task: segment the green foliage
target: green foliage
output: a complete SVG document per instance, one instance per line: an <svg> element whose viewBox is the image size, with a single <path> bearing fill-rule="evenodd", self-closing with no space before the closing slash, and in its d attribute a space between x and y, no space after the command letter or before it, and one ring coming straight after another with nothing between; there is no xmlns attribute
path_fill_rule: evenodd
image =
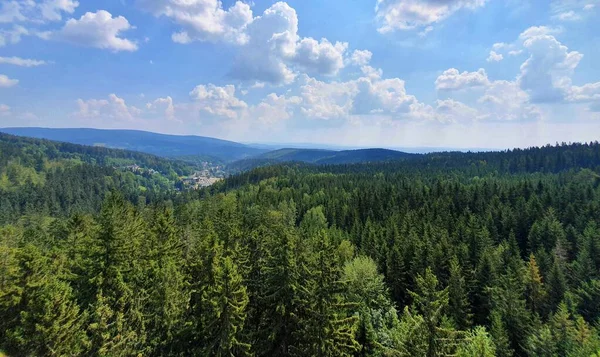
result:
<svg viewBox="0 0 600 357"><path fill-rule="evenodd" d="M162 165L160 159L40 141L0 137L0 326L0 348L9 355L164 356L200 355L213 356L589 356L600 351L598 324L600 317L600 233L599 144L579 144L495 153L464 154L460 153L432 154L402 162L313 167L298 164L266 167L232 177L203 191L177 193L150 177L105 166L140 160ZM165 163L168 174L179 166Z"/></svg>

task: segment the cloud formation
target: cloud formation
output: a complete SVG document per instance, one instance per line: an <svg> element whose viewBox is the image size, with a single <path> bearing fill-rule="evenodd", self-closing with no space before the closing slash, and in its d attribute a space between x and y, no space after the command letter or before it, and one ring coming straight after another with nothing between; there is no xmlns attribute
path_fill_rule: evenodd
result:
<svg viewBox="0 0 600 357"><path fill-rule="evenodd" d="M391 32L397 30L411 30L417 28L422 28L440 22L458 11L463 9L474 10L485 5L486 0L447 0L443 1L437 0L377 0L376 9L376 18L380 25L378 31L382 33Z"/></svg>
<svg viewBox="0 0 600 357"><path fill-rule="evenodd" d="M91 99L87 100L77 99L78 111L74 113L74 116L81 119L97 119L102 120L111 119L121 121L133 121L140 116L141 110L133 106L127 105L124 99L114 94L110 94L107 99ZM97 125L100 123L94 123Z"/></svg>
<svg viewBox="0 0 600 357"><path fill-rule="evenodd" d="M227 10L223 9L221 1L217 0L138 0L138 5L158 17L165 16L181 26L181 30L172 35L173 41L181 43L189 43L194 41L229 42L240 44L247 42L247 36L244 32L247 25L252 22L253 16L249 5L239 0Z"/></svg>
<svg viewBox="0 0 600 357"><path fill-rule="evenodd" d="M16 79L12 79L7 76L3 74L0 74L0 88L8 88L17 85L19 82L20 81Z"/></svg>
<svg viewBox="0 0 600 357"><path fill-rule="evenodd" d="M135 51L139 48L135 42L125 38L120 37L122 32L129 30L133 28L125 17L119 16L113 18L112 14L104 10L100 10L96 12L86 12L79 20L71 19L67 21L62 29L56 32L51 34L51 38L81 46L93 47L101 49L107 49L115 52L122 51Z"/></svg>
<svg viewBox="0 0 600 357"><path fill-rule="evenodd" d="M486 71L482 68L475 72L471 72L465 71L461 73L455 68L450 68L442 73L435 81L435 85L437 90L451 91L484 86L489 85L489 80Z"/></svg>
<svg viewBox="0 0 600 357"><path fill-rule="evenodd" d="M0 23L8 23L25 22L42 23L62 20L63 13L72 14L79 5L79 1L69 0L45 0L41 1L25 0L9 0L3 2L0 6Z"/></svg>
<svg viewBox="0 0 600 357"><path fill-rule="evenodd" d="M44 65L46 64L46 62L42 60L26 59L18 57L12 56L14 57L0 57L0 64L8 64L25 67L34 67Z"/></svg>

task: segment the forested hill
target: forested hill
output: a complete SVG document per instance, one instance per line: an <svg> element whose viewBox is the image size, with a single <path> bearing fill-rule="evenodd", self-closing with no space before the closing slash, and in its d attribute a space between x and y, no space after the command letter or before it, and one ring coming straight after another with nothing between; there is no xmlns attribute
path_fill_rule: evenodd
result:
<svg viewBox="0 0 600 357"><path fill-rule="evenodd" d="M10 356L84 355L89 356L444 356L475 357L600 356L600 145L594 143L552 146L494 153L441 153L398 162L343 165L286 164L260 168L230 178L210 188L144 204L135 204L118 192L107 194L99 214L56 215L42 211L43 220L31 212L10 225L0 226L0 349Z"/></svg>
<svg viewBox="0 0 600 357"><path fill-rule="evenodd" d="M151 202L169 194L173 190L181 175L188 175L194 168L183 162L173 161L142 153L19 137L0 133L0 223L11 221L26 213L53 215L60 215L72 212L97 212L104 195L111 190L121 190L131 201L138 201L140 197Z"/></svg>
<svg viewBox="0 0 600 357"><path fill-rule="evenodd" d="M242 172L210 188L213 192L218 190L235 188L247 183L256 183L261 180L277 176L284 176L301 172L319 173L372 175L382 173L415 177L447 175L451 175L465 179L482 176L545 173L557 173L570 170L590 169L594 172L600 172L600 144L596 142L584 143L561 144L493 152L441 152L408 156L404 159L380 162L352 163L316 166L300 162L260 167Z"/></svg>
<svg viewBox="0 0 600 357"><path fill-rule="evenodd" d="M165 157L185 157L191 160L206 159L204 160L232 161L259 154L266 151L235 142L208 137L171 135L134 130L117 130L82 128L41 128L25 127L23 128L2 128L0 131L11 134L52 140L92 146L103 146L137 151Z"/></svg>
<svg viewBox="0 0 600 357"><path fill-rule="evenodd" d="M258 167L288 162L300 162L321 165L362 163L379 162L386 162L404 159L411 159L419 157L421 155L407 153L393 150L373 148L369 149L345 150L338 151L318 149L303 149L287 148L272 151L256 156L231 163L227 165L229 171L235 173L249 170Z"/></svg>

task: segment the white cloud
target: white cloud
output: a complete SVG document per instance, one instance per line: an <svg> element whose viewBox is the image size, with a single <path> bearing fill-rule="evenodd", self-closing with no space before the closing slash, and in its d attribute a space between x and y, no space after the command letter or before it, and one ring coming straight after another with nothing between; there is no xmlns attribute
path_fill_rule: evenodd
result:
<svg viewBox="0 0 600 357"><path fill-rule="evenodd" d="M32 67L44 65L46 64L46 62L42 60L27 59L16 57L12 56L14 57L0 57L0 64L8 64L26 67Z"/></svg>
<svg viewBox="0 0 600 357"><path fill-rule="evenodd" d="M62 21L62 13L72 14L79 5L78 1L70 0L45 0L41 1L25 0L14 0L3 2L0 8L0 23L23 22L43 23L50 21Z"/></svg>
<svg viewBox="0 0 600 357"><path fill-rule="evenodd" d="M338 42L333 43L326 39L316 40L312 38L301 38L298 34L298 18L295 10L284 2L278 2L266 9L261 16L256 16L246 29L249 41L240 47L230 74L235 78L250 81L259 81L277 85L291 83L296 77L299 70L314 75L336 75L344 66L344 56L348 46L347 43Z"/></svg>
<svg viewBox="0 0 600 357"><path fill-rule="evenodd" d="M8 76L1 74L0 75L0 88L8 88L17 85L19 82L19 80L9 78Z"/></svg>
<svg viewBox="0 0 600 357"><path fill-rule="evenodd" d="M442 73L435 81L437 91L438 90L445 90L449 91L456 90L460 90L468 88L485 86L489 84L489 80L484 69L482 68L475 72L471 72L465 71L461 73L456 68L450 68Z"/></svg>
<svg viewBox="0 0 600 357"><path fill-rule="evenodd" d="M274 124L291 118L294 114L296 107L302 102L302 98L297 96L287 97L284 95L278 95L274 93L271 93L257 105L252 108L250 116L266 125Z"/></svg>
<svg viewBox="0 0 600 357"><path fill-rule="evenodd" d="M15 44L21 41L21 37L31 34L29 33L31 32L22 26L18 25L14 25L12 29L8 30L4 29L0 29L0 48L9 44Z"/></svg>
<svg viewBox="0 0 600 357"><path fill-rule="evenodd" d="M582 86L572 86L568 95L567 101L571 102L580 103L590 103L589 110L593 112L600 112L600 81L595 83L589 83Z"/></svg>
<svg viewBox="0 0 600 357"><path fill-rule="evenodd" d="M368 50L354 50L352 54L350 59L352 64L356 65L363 66L367 65L370 61L372 57L372 52Z"/></svg>
<svg viewBox="0 0 600 357"><path fill-rule="evenodd" d="M461 102L451 99L444 100L437 100L435 109L436 117L439 122L447 123L451 123L455 122L472 120L477 119L478 115L478 111Z"/></svg>
<svg viewBox="0 0 600 357"><path fill-rule="evenodd" d="M586 4L583 8L584 10L589 11L593 10L595 8L595 4L591 3L590 4Z"/></svg>
<svg viewBox="0 0 600 357"><path fill-rule="evenodd" d="M313 118L326 120L346 117L351 113L353 97L358 93L353 83L339 82L334 81L329 83L325 82L303 75L301 81L303 83L300 88L303 101L301 110L303 115Z"/></svg>
<svg viewBox="0 0 600 357"><path fill-rule="evenodd" d="M494 51L490 51L489 57L487 59L488 62L498 62L503 60L503 55L501 54L499 54Z"/></svg>
<svg viewBox="0 0 600 357"><path fill-rule="evenodd" d="M433 26L427 26L424 30L418 33L418 36L421 37L426 37L428 33L432 31L433 30Z"/></svg>
<svg viewBox="0 0 600 357"><path fill-rule="evenodd" d="M299 65L309 73L313 74L336 75L338 71L344 67L344 63L343 56L348 47L347 43L336 42L335 44L330 43L327 39L323 38L320 42L311 38L304 38L296 44L295 53L291 61Z"/></svg>
<svg viewBox="0 0 600 357"><path fill-rule="evenodd" d="M234 78L251 81L256 80L276 84L286 84L292 82L296 76L294 72L288 65L287 61L295 56L296 42L300 39L297 34L298 28L298 19L295 10L283 2L278 2L267 9L250 24L246 30L250 41L241 47L239 53L234 62L231 74Z"/></svg>
<svg viewBox="0 0 600 357"><path fill-rule="evenodd" d="M512 81L498 80L490 83L486 86L484 94L478 101L483 107L482 113L480 117L483 119L508 120L535 120L541 118L541 112L536 106L529 103L529 95L519 87L519 83Z"/></svg>
<svg viewBox="0 0 600 357"><path fill-rule="evenodd" d="M73 114L80 119L110 119L123 121L133 121L140 117L141 110L133 106L128 106L123 99L114 94L110 94L107 99L94 99L86 100L78 99L77 102L79 111Z"/></svg>
<svg viewBox="0 0 600 357"><path fill-rule="evenodd" d="M358 115L386 115L393 119L421 119L430 117L427 106L419 102L415 96L407 94L404 81L398 78L381 79L381 71L366 71L372 75L344 82L325 82L306 76L302 77L301 95L302 99L301 112L304 116L317 119L348 119Z"/></svg>
<svg viewBox="0 0 600 357"><path fill-rule="evenodd" d="M172 121L178 121L175 115L175 107L173 103L173 99L169 96L162 98L158 98L153 101L146 104L146 108L151 111L157 111L162 110L166 119Z"/></svg>
<svg viewBox="0 0 600 357"><path fill-rule="evenodd" d="M12 22L25 21L26 17L21 13L21 2L15 1L3 1L0 7L0 23L8 23Z"/></svg>
<svg viewBox="0 0 600 357"><path fill-rule="evenodd" d="M524 51L522 50L512 50L507 53L511 56L515 56L519 55Z"/></svg>
<svg viewBox="0 0 600 357"><path fill-rule="evenodd" d="M555 37L545 34L536 33L535 35L523 36L524 40L523 46L529 52L530 56L521 66L521 71L518 78L521 88L530 94L532 102L555 102L563 100L571 85L571 77L575 69L584 55L576 51L569 52L568 48L560 43Z"/></svg>
<svg viewBox="0 0 600 357"><path fill-rule="evenodd" d="M71 15L79 5L78 1L68 0L47 0L42 2L39 6L41 13L43 18L50 21L58 21L62 20L62 12L65 12Z"/></svg>
<svg viewBox="0 0 600 357"><path fill-rule="evenodd" d="M52 34L51 37L55 39L79 45L111 50L115 52L120 51L136 51L138 48L136 43L128 39L120 37L121 32L129 30L133 28L125 17L119 16L113 18L111 14L104 10L100 10L95 13L89 11L78 20L74 19L69 19L61 30Z"/></svg>
<svg viewBox="0 0 600 357"><path fill-rule="evenodd" d="M581 19L581 16L576 13L572 10L568 11L565 11L553 16L553 18L554 18L560 21L576 21Z"/></svg>
<svg viewBox="0 0 600 357"><path fill-rule="evenodd" d="M510 44L504 43L494 43L492 47L494 51L498 51L506 48L510 48L511 46Z"/></svg>
<svg viewBox="0 0 600 357"><path fill-rule="evenodd" d="M194 108L202 113L220 117L234 119L238 117L240 112L248 107L246 103L236 97L236 89L234 85L216 86L212 84L206 85L198 85L189 93L190 97L194 102Z"/></svg>
<svg viewBox="0 0 600 357"><path fill-rule="evenodd" d="M247 36L244 32L246 26L252 22L253 18L252 12L248 4L238 1L227 10L223 9L221 1L217 0L138 0L138 5L156 16L166 16L182 27L181 31L173 34L172 38L175 42L184 43L195 41L207 41L216 42L225 41L240 44L247 42Z"/></svg>
<svg viewBox="0 0 600 357"><path fill-rule="evenodd" d="M526 40L526 39L544 35L551 35L556 34L562 32L562 30L558 28L554 28L546 26L533 26L523 31L518 37L522 40Z"/></svg>
<svg viewBox="0 0 600 357"><path fill-rule="evenodd" d="M486 0L447 0L443 1L437 0L377 0L376 11L376 19L380 23L379 32L384 33L390 32L396 30L408 30L416 28L425 27L441 21L462 9L474 10L485 5Z"/></svg>

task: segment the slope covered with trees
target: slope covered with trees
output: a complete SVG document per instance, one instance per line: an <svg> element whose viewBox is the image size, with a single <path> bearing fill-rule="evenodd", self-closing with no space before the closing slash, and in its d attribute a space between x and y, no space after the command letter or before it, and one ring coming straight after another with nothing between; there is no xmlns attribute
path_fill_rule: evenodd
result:
<svg viewBox="0 0 600 357"><path fill-rule="evenodd" d="M62 216L77 212L97 212L106 193L112 190L119 190L132 202L160 201L173 191L181 175L187 175L193 171L193 167L185 163L167 160L150 155L135 152L94 147L18 137L0 133L0 224L13 221L25 214L34 213L49 216Z"/></svg>
<svg viewBox="0 0 600 357"><path fill-rule="evenodd" d="M216 356L594 356L600 352L599 320L600 316L600 144L594 143L546 147L495 153L426 155L422 159L383 164L313 166L300 164L264 167L230 178L205 190L174 195L147 205L135 205L118 192L108 193L98 213L51 217L46 214L28 214L0 229L0 346L8 355L169 356L199 355Z"/></svg>

